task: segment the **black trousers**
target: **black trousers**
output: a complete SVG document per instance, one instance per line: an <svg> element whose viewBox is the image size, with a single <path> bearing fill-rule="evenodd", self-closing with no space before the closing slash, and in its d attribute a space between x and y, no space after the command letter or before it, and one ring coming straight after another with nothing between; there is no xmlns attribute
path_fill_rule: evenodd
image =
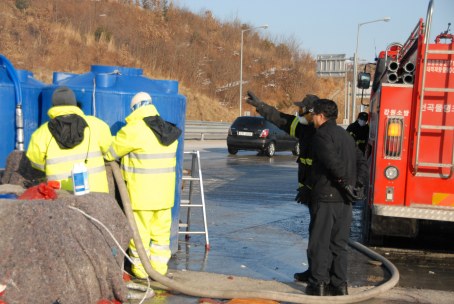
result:
<svg viewBox="0 0 454 304"><path fill-rule="evenodd" d="M330 267L332 262L332 255L330 250L328 253L328 264L327 262L328 271L330 271ZM310 217L312 217L312 211L311 209L313 204L318 207L317 203L315 203L309 202L308 206L310 215ZM313 223L314 223L311 218L310 222L309 229L309 238L310 240L310 233L312 230ZM308 268L309 274L311 271L311 265L309 262L309 258L308 259L308 264L309 264ZM309 250L309 246L308 249L306 251L306 256L309 257Z"/></svg>
<svg viewBox="0 0 454 304"><path fill-rule="evenodd" d="M309 229L308 259L311 275L310 282L315 284L323 282L328 284L328 277L332 285L337 286L344 282L347 282L347 273L348 253L347 249L352 217L352 206L350 202L334 202L330 203L322 202L313 202L310 209L311 215L311 223Z"/></svg>

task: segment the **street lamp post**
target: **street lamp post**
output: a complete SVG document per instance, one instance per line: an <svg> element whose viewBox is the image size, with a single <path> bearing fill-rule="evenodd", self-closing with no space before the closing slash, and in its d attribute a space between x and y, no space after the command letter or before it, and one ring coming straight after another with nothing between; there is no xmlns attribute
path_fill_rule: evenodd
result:
<svg viewBox="0 0 454 304"><path fill-rule="evenodd" d="M356 104L357 84L357 67L358 57L359 43L360 29L361 25L382 21L389 22L391 18L387 17L385 18L368 22L358 24L357 46L357 47L354 59L354 63L353 84L353 88L352 109L352 121L354 121L356 117Z"/></svg>
<svg viewBox="0 0 454 304"><path fill-rule="evenodd" d="M240 85L239 104L239 116L242 116L241 112L242 112L242 72L243 54L243 36L244 32L253 30L261 28L266 29L268 28L268 25L262 25L264 26L257 27L250 29L242 30L241 41L241 52L240 57L241 55L240 72Z"/></svg>

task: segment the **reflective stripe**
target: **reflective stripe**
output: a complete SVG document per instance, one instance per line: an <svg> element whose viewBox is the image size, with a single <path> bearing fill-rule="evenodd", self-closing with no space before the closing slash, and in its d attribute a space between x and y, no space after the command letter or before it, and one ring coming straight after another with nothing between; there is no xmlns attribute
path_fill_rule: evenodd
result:
<svg viewBox="0 0 454 304"><path fill-rule="evenodd" d="M130 257L133 263L135 264L142 265L142 263L140 259L141 258L131 257Z"/></svg>
<svg viewBox="0 0 454 304"><path fill-rule="evenodd" d="M151 244L151 248L162 250L165 250L170 251L170 246L168 245L160 245L153 243Z"/></svg>
<svg viewBox="0 0 454 304"><path fill-rule="evenodd" d="M114 159L118 159L119 157L116 153L112 145L111 145L108 150L114 158Z"/></svg>
<svg viewBox="0 0 454 304"><path fill-rule="evenodd" d="M299 187L303 187L304 185L305 184L299 183Z"/></svg>
<svg viewBox="0 0 454 304"><path fill-rule="evenodd" d="M70 179L71 177L71 172L65 172L67 173L63 173L51 175L47 175L47 179L50 180L61 180ZM94 174L102 172L106 170L104 165L101 166L87 169L88 173L88 175Z"/></svg>
<svg viewBox="0 0 454 304"><path fill-rule="evenodd" d="M175 172L175 167L161 168L148 169L142 168L137 168L131 167L121 164L121 169L126 172L138 174L156 174L171 173Z"/></svg>
<svg viewBox="0 0 454 304"><path fill-rule="evenodd" d="M41 165L31 161L31 164L40 169L44 171L45 171L45 165Z"/></svg>
<svg viewBox="0 0 454 304"><path fill-rule="evenodd" d="M128 154L128 157L136 159L158 159L175 158L176 156L176 152L174 153L166 153L148 154L142 154L132 153L132 152Z"/></svg>
<svg viewBox="0 0 454 304"><path fill-rule="evenodd" d="M70 179L71 177L71 172L67 173L64 173L51 175L47 175L48 180L61 180Z"/></svg>
<svg viewBox="0 0 454 304"><path fill-rule="evenodd" d="M138 257L139 255L138 251L130 249L129 249L130 251L130 255L131 253L130 257L132 255ZM145 249L147 256L149 256L150 252L150 251L148 248L146 251Z"/></svg>
<svg viewBox="0 0 454 304"><path fill-rule="evenodd" d="M312 165L312 159L309 158L305 159L304 158L300 158L300 162L305 165Z"/></svg>
<svg viewBox="0 0 454 304"><path fill-rule="evenodd" d="M169 258L153 255L152 254L149 258L150 261L165 263L169 263L167 262L171 259Z"/></svg>
<svg viewBox="0 0 454 304"><path fill-rule="evenodd" d="M290 129L290 135L294 137L295 137L295 130L297 125L299 121L298 117L295 117L295 118L292 123Z"/></svg>
<svg viewBox="0 0 454 304"><path fill-rule="evenodd" d="M81 153L73 155L58 157L53 158L49 159L50 158L46 159L46 165L53 165L68 162L75 161L84 160L89 158L102 157L102 153L99 151L95 151L93 152L89 152L87 157L87 153Z"/></svg>
<svg viewBox="0 0 454 304"><path fill-rule="evenodd" d="M104 165L101 166L92 168L88 168L87 171L88 171L88 175L95 174L102 172L106 170Z"/></svg>
<svg viewBox="0 0 454 304"><path fill-rule="evenodd" d="M311 189L313 188L307 185L308 188Z"/></svg>
<svg viewBox="0 0 454 304"><path fill-rule="evenodd" d="M357 140L356 143L357 145L361 143L365 143L367 141L363 140Z"/></svg>

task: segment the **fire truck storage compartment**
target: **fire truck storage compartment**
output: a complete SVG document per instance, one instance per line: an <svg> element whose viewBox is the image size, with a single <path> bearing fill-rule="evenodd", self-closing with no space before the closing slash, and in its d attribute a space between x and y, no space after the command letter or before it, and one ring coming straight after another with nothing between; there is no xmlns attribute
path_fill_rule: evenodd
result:
<svg viewBox="0 0 454 304"><path fill-rule="evenodd" d="M380 235L415 237L418 232L418 220L398 217L379 216L381 207L396 206L405 206L405 194L407 173L411 103L414 85L382 83L378 91L374 96L371 103L370 128L370 137L377 139L371 142L375 152L373 156L371 179L373 187L370 189L373 206L371 217L371 232Z"/></svg>
<svg viewBox="0 0 454 304"><path fill-rule="evenodd" d="M405 193L407 173L408 147L409 143L408 139L410 122L410 111L413 85L395 84L389 84L383 83L377 95L377 101L372 104L371 129L375 130L377 138L375 145L375 160L373 178L374 182L373 193L373 205L383 204L405 206ZM391 170L396 172L395 176L387 176Z"/></svg>

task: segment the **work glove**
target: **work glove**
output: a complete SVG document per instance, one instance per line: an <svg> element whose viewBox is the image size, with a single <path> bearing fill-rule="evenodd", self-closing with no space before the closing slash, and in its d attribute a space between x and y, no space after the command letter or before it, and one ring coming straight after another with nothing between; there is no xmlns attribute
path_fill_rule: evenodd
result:
<svg viewBox="0 0 454 304"><path fill-rule="evenodd" d="M340 180L338 181L340 185L344 190L346 192L347 196L353 200L365 200L366 198L362 192L361 191L361 190L350 185L344 181L342 180Z"/></svg>
<svg viewBox="0 0 454 304"><path fill-rule="evenodd" d="M308 206L310 202L311 198L311 193L310 189L304 186L297 188L298 193L296 197L295 196L295 201L297 201L297 203Z"/></svg>
<svg viewBox="0 0 454 304"><path fill-rule="evenodd" d="M363 188L365 186L365 182L364 182L361 180L357 180L356 184L356 188Z"/></svg>
<svg viewBox="0 0 454 304"><path fill-rule="evenodd" d="M247 94L249 95L249 99L246 100L247 103L255 107L257 107L259 106L261 102L255 95L255 94L250 91L248 91Z"/></svg>

